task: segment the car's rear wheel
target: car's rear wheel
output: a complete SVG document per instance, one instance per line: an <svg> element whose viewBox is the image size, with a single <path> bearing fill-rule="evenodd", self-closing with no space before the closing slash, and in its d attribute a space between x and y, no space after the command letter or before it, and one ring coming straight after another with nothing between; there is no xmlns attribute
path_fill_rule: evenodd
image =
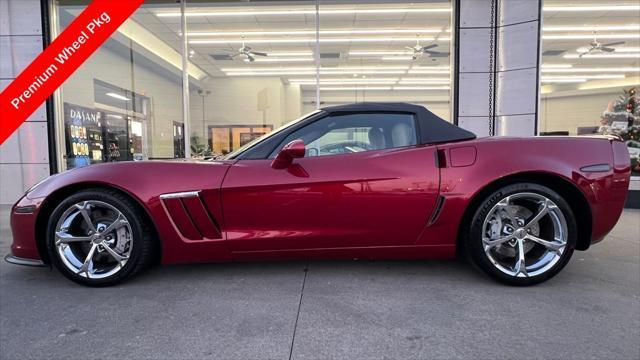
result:
<svg viewBox="0 0 640 360"><path fill-rule="evenodd" d="M556 275L568 262L575 248L577 229L574 215L568 203L556 192L544 186L532 183L518 183L501 188L486 198L477 209L472 220L471 227L467 235L467 250L472 261L485 272L498 280L511 285L531 285L542 282Z"/></svg>
<svg viewBox="0 0 640 360"><path fill-rule="evenodd" d="M92 189L79 192L62 201L54 210L48 224L47 245L51 261L61 273L75 282L91 286L106 286L115 284L133 275L145 267L151 256L151 247L150 232L138 205L128 197L116 191L105 189Z"/></svg>

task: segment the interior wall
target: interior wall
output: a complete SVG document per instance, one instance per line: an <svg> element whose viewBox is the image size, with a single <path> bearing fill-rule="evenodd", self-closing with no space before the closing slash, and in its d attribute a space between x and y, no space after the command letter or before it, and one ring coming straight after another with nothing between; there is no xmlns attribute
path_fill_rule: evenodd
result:
<svg viewBox="0 0 640 360"><path fill-rule="evenodd" d="M569 135L577 135L577 127L596 126L600 126L600 120L601 116L611 101L617 100L622 93L622 88L612 88L603 90L596 93L583 93L572 91L569 96L561 96L562 93L545 94L541 95L541 100L539 112L539 132L560 131L569 131Z"/></svg>
<svg viewBox="0 0 640 360"><path fill-rule="evenodd" d="M173 79L142 65L147 60L134 56L134 65L132 69L130 58L123 56L112 48L108 46L102 46L62 85L62 95L63 101L90 108L96 107L94 100L94 79L101 80L113 85L147 96L151 98L151 110L147 122L148 156L155 158L170 158L174 157L173 140L173 121L182 122L182 111L181 107L182 91L181 79L177 77Z"/></svg>
<svg viewBox="0 0 640 360"><path fill-rule="evenodd" d="M202 82L203 90L207 90L211 93L204 98L204 115L203 111L203 99L196 90L191 90L190 96L191 135L196 135L208 139L207 129L209 125L271 125L276 128L285 123L298 118L301 114L300 88L296 85L284 85L279 77L251 78L229 78L210 78ZM203 130L203 115L204 117L204 133Z"/></svg>

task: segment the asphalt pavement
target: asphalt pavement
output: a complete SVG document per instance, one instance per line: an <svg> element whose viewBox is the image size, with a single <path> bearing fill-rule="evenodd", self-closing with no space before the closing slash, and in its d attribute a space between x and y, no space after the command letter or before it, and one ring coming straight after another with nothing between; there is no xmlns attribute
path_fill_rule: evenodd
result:
<svg viewBox="0 0 640 360"><path fill-rule="evenodd" d="M585 252L576 252L568 266L554 279L535 287L515 288L496 283L465 264L454 261L319 261L235 263L155 267L116 287L96 289L76 285L49 268L28 268L0 262L0 359L113 359L117 358L156 359L426 359L560 358L640 359L640 210L626 210L616 228L604 241ZM3 258L9 251L11 233L8 227L8 206L0 208L0 254Z"/></svg>

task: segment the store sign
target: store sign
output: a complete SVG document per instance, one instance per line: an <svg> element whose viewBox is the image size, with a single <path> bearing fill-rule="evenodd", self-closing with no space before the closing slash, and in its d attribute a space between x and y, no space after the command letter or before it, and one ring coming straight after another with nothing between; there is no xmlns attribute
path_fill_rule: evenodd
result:
<svg viewBox="0 0 640 360"><path fill-rule="evenodd" d="M130 15L142 4L144 0L95 0L0 94L0 145L4 142L59 86L105 42Z"/></svg>

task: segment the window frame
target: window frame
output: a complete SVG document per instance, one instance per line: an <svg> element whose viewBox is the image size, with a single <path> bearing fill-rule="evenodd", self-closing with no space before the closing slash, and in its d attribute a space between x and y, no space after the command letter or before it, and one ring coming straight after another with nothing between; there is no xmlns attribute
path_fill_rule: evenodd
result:
<svg viewBox="0 0 640 360"><path fill-rule="evenodd" d="M325 113L321 116L310 121L301 123L295 128L290 129L286 134L281 134L282 138L267 156L266 159L271 159L275 158L284 146L288 143L287 138L292 134L327 118L353 115L374 114L382 115L382 114L411 116L413 120L414 130L414 139L415 143L411 145L394 147L386 147L382 149L379 149L363 151L357 153L362 153L376 151L380 151L413 147L420 145L420 128L418 118L416 114L412 112L398 111L377 111L373 111L335 112ZM343 153L339 154L333 154L320 156L308 157L311 158L321 157L323 158L331 156L349 155L351 153Z"/></svg>

